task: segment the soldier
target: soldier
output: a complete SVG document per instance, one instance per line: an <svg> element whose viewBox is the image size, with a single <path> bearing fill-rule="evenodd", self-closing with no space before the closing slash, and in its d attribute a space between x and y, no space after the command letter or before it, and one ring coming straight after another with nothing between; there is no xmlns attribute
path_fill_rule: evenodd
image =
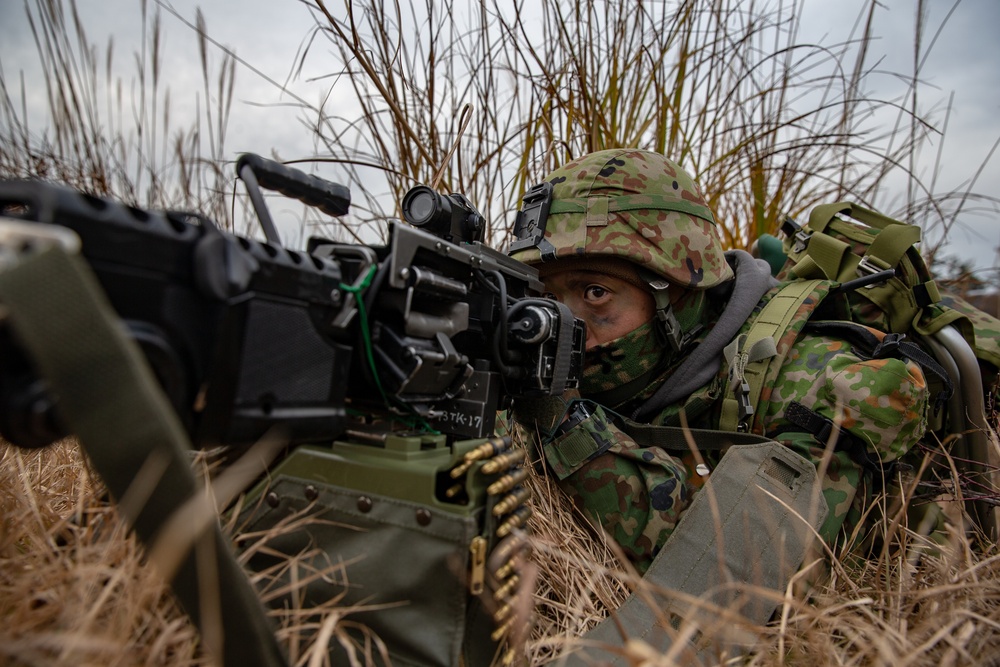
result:
<svg viewBox="0 0 1000 667"><path fill-rule="evenodd" d="M740 397L730 395L732 346L777 291L767 265L743 251L723 251L712 214L693 179L676 164L656 153L630 149L597 151L560 167L544 179L553 186L550 209L534 242L516 242L512 257L538 267L548 297L564 302L587 326L585 368L580 387L558 400L515 404L514 419L535 429L543 458L577 506L616 540L640 573L645 571L676 525L703 478L693 461L637 442L621 428L622 418L665 427L687 423L691 428L718 429ZM750 431L779 441L818 466L829 512L819 534L831 545L856 526L885 466L904 454L924 434L928 392L922 370L908 359L864 354L833 334L802 331L830 285L805 298L775 339L782 361L762 391L753 415L741 409L738 420Z"/></svg>

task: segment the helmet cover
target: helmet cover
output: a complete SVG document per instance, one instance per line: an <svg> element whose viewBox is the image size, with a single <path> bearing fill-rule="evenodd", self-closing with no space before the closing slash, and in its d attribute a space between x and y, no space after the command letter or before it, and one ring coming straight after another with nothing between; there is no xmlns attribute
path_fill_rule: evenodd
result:
<svg viewBox="0 0 1000 667"><path fill-rule="evenodd" d="M514 259L534 265L565 258L623 258L648 269L682 287L698 290L707 289L731 279L733 275L716 230L714 217L692 177L675 163L656 153L637 149L612 149L594 152L568 163L550 173L545 180L553 185L552 198L545 224L544 238L534 247L522 248L510 253ZM546 264L540 273L550 273L578 262L560 262L559 267Z"/></svg>

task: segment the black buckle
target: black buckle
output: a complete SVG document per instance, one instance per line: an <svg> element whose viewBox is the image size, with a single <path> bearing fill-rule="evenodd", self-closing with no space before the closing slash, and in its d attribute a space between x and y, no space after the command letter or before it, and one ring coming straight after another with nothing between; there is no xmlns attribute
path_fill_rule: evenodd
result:
<svg viewBox="0 0 1000 667"><path fill-rule="evenodd" d="M785 220L781 224L779 228L780 232L789 238L793 236L802 229L802 226L790 216L786 216Z"/></svg>
<svg viewBox="0 0 1000 667"><path fill-rule="evenodd" d="M592 413L586 402L577 400L572 405L565 419L557 428L555 434L557 437L563 435L591 417Z"/></svg>
<svg viewBox="0 0 1000 667"><path fill-rule="evenodd" d="M754 414L754 408L750 402L750 384L743 380L735 389L736 398L738 405L738 423L737 430L741 432L749 432L749 427L748 421Z"/></svg>
<svg viewBox="0 0 1000 667"><path fill-rule="evenodd" d="M799 253L806 249L809 244L809 240L812 235L812 231L796 222L792 216L786 215L785 220L778 229L784 234L786 238L793 240L795 244L792 248L792 252Z"/></svg>
<svg viewBox="0 0 1000 667"><path fill-rule="evenodd" d="M804 251L807 247L812 234L811 230L802 226L790 216L787 216L780 227L780 231L785 237L794 241L792 252L797 253Z"/></svg>
<svg viewBox="0 0 1000 667"><path fill-rule="evenodd" d="M883 339L872 351L871 355L873 359L880 359L890 357L895 357L899 356L900 345L906 337L905 334L893 333L888 333Z"/></svg>
<svg viewBox="0 0 1000 667"><path fill-rule="evenodd" d="M522 198L522 205L516 216L513 231L516 240L509 247L508 254L527 248L537 247L544 238L547 219L552 200L553 190L552 184L548 182L542 182L531 187Z"/></svg>

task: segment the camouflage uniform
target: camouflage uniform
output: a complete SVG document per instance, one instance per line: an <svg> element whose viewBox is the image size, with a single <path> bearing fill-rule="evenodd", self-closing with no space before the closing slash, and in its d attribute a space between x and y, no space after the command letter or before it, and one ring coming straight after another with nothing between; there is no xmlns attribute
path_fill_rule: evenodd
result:
<svg viewBox="0 0 1000 667"><path fill-rule="evenodd" d="M537 428L545 461L577 506L613 536L638 569L644 572L673 529L702 481L692 461L675 458L660 448L639 445L618 427L617 414L658 425L679 426L683 415L690 428L718 428L729 369L721 348L747 329L754 315L775 293L774 283L759 278L770 270L741 251L724 252L716 233L714 218L692 178L677 165L652 152L625 149L596 152L561 167L545 179L555 186L543 242L511 254L517 259L537 266L543 278L581 261L619 258L631 261L655 293L663 279L685 290L672 305L659 301L658 319L616 340L589 350L578 400L570 395L546 409L515 405L515 417ZM836 337L803 333L803 328L823 294L819 291L804 302L792 325L776 344L788 355L762 393L752 431L781 441L820 467L829 514L820 534L831 544L858 523L880 466L902 456L923 434L929 393L920 368L905 358L867 358ZM835 447L787 419L786 410L795 402L850 433ZM684 361L697 354L716 361L693 372L698 384L651 413L647 401L666 386L690 384L692 373ZM761 284L742 319L733 326L731 312L739 280ZM666 319L681 331L673 345L657 330ZM852 448L841 446L848 439L857 445Z"/></svg>

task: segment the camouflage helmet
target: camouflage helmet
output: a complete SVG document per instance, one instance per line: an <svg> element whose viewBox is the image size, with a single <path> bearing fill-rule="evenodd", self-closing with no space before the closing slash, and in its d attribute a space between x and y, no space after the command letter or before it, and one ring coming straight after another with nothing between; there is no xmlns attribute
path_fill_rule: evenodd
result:
<svg viewBox="0 0 1000 667"><path fill-rule="evenodd" d="M544 225L544 237L537 244L521 241L511 245L511 256L520 261L532 264L573 257L616 257L625 259L665 277L670 282L690 289L704 290L731 279L733 275L716 232L714 217L691 176L676 164L657 153L635 149L613 149L595 152L568 163L550 173L544 180L552 185L552 201Z"/></svg>

